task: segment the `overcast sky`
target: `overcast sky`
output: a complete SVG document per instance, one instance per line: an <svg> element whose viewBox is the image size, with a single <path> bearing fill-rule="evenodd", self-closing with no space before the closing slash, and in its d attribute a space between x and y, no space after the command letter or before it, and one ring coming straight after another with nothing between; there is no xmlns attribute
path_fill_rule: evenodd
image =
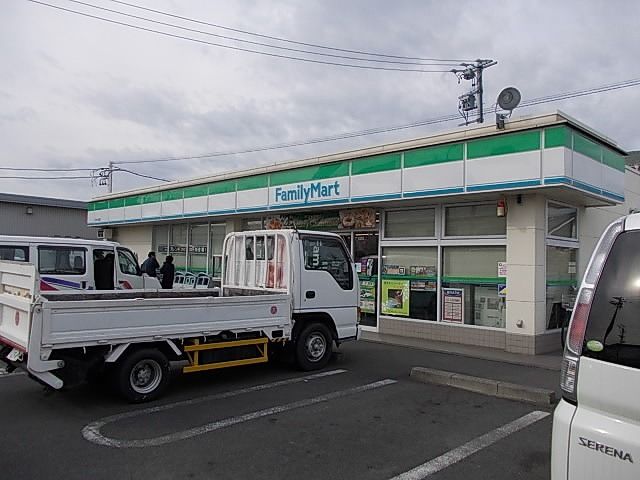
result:
<svg viewBox="0 0 640 480"><path fill-rule="evenodd" d="M459 85L453 73L424 73L358 69L308 63L241 52L137 30L84 17L23 0L2 0L0 19L0 167L95 168L114 162L195 155L291 142L380 127L400 125L456 113L458 97L469 85ZM127 0L133 4L228 27L304 42L347 49L413 57L456 59L492 58L499 62L485 73L485 92L491 104L502 87L515 85L522 91L523 100L639 78L640 1L532 1L322 0ZM395 132L272 151L167 163L120 166L139 173L169 179L186 179L218 172L302 158L415 137L457 127L459 120ZM520 115L560 109L617 141L624 150L640 149L637 123L640 86L517 110ZM106 192L105 187L93 186L90 180L0 180L0 191L86 200ZM209 42L351 64L356 61L273 50L145 22L64 0L42 0L53 5ZM293 48L310 49L299 45L281 43L151 13L106 0L85 0L91 4L194 29ZM114 175L114 191L160 183L120 172ZM2 170L0 176L37 174ZM401 67L431 69L440 67Z"/></svg>

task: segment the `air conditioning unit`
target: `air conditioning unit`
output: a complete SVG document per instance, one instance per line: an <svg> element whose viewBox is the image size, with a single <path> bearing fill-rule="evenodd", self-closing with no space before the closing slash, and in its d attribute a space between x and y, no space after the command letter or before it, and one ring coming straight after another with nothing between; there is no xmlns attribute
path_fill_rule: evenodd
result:
<svg viewBox="0 0 640 480"><path fill-rule="evenodd" d="M97 232L97 238L106 240L110 240L112 238L113 234L113 230L111 229L105 228L107 229L99 229Z"/></svg>

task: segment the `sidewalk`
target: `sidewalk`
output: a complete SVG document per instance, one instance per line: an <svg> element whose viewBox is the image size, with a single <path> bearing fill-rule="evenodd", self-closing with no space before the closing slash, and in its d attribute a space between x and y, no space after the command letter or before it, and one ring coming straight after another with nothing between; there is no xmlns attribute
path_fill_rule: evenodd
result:
<svg viewBox="0 0 640 480"><path fill-rule="evenodd" d="M414 338L397 336L372 332L363 331L361 338L364 340L379 343L401 346L411 347L434 352L443 353L488 360L549 370L560 371L562 356L562 351L532 356L512 353L492 348L443 342Z"/></svg>

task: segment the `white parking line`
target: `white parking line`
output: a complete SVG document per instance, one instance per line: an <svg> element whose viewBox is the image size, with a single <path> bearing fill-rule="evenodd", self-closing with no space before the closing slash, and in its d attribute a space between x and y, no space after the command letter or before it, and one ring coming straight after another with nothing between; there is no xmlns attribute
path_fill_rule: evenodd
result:
<svg viewBox="0 0 640 480"><path fill-rule="evenodd" d="M231 417L182 431L147 439L131 440L122 440L104 436L100 431L103 426L121 419L135 416L130 414L115 415L92 423L84 427L82 431L84 438L96 444L119 448L138 448L162 445L190 438L234 425L276 414L316 404L397 383L395 380L386 379L364 385L334 392L319 396L248 413L240 416ZM146 413L153 411L161 411L154 409L146 409ZM237 390L228 394L237 394ZM156 407L164 410L168 408ZM177 402L183 404L186 402Z"/></svg>
<svg viewBox="0 0 640 480"><path fill-rule="evenodd" d="M3 378L13 377L17 376L21 376L26 375L26 372L13 372L9 373L5 371L0 371L0 379Z"/></svg>
<svg viewBox="0 0 640 480"><path fill-rule="evenodd" d="M509 423L495 429L437 457L413 469L392 478L391 480L418 480L423 479L452 465L468 457L506 437L550 415L549 413L540 411L534 411Z"/></svg>

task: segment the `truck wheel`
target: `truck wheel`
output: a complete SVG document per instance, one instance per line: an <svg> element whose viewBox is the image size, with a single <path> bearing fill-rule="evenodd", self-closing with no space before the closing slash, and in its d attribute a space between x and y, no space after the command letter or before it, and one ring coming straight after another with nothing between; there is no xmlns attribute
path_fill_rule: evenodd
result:
<svg viewBox="0 0 640 480"><path fill-rule="evenodd" d="M331 356L333 340L331 333L327 326L321 323L311 323L302 329L297 338L295 347L296 361L299 367L305 371L315 370L323 368L328 362Z"/></svg>
<svg viewBox="0 0 640 480"><path fill-rule="evenodd" d="M133 403L139 403L153 400L159 397L168 385L170 373L169 362L166 356L160 351L153 349L136 350L126 357L120 364L115 373L116 386L119 392L124 398Z"/></svg>

